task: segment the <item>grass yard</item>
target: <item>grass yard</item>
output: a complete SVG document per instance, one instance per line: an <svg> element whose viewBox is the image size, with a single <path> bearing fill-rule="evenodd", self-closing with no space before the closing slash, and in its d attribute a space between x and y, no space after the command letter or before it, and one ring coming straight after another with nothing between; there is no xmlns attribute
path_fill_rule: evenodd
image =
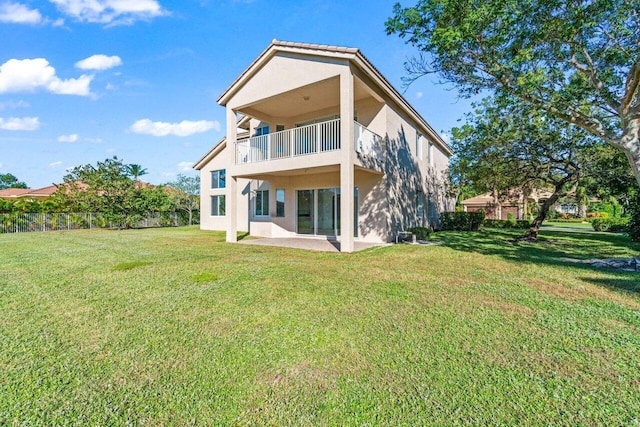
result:
<svg viewBox="0 0 640 427"><path fill-rule="evenodd" d="M182 228L121 231L87 231L0 235L0 425L440 425L444 424L541 425L637 425L640 413L640 276L563 263L560 258L622 257L639 256L640 248L621 235L543 231L543 244L510 243L510 232L437 233L432 237L445 243L440 246L397 245L350 254L325 253L224 243L224 234Z"/></svg>
<svg viewBox="0 0 640 427"><path fill-rule="evenodd" d="M591 223L585 222L568 222L548 221L543 222L543 226L557 227L566 228L582 228L586 230L590 230L593 231L593 227Z"/></svg>

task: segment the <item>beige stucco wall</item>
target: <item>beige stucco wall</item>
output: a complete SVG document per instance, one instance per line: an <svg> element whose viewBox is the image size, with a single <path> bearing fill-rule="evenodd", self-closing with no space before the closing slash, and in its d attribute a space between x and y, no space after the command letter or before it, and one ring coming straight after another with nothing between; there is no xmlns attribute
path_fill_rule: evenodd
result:
<svg viewBox="0 0 640 427"><path fill-rule="evenodd" d="M227 103L228 108L236 109L285 92L339 75L341 70L349 64L347 59L305 56L292 53L284 53L280 52L273 57L240 88Z"/></svg>
<svg viewBox="0 0 640 427"><path fill-rule="evenodd" d="M228 191L229 193L228 184L226 189L211 189L211 172L217 170L226 169L227 173L227 184L229 179L229 168L233 163L232 150L227 146L215 157L202 168L200 173L201 181L200 203L201 211L200 219L201 223L201 229L210 230L226 230L229 219L228 215L222 216L211 216L211 196L218 195L225 195L227 204L229 200ZM239 206L237 218L236 217L238 231L248 232L248 197L239 197ZM245 179L238 179L239 195L241 195L250 181Z"/></svg>

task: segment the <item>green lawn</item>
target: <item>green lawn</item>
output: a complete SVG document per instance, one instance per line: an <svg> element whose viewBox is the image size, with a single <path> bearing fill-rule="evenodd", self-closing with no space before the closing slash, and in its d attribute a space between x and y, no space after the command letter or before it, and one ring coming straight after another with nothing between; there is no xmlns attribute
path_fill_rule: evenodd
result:
<svg viewBox="0 0 640 427"><path fill-rule="evenodd" d="M593 230L591 223L585 222L566 222L548 221L543 222L543 226L561 227L566 228L583 228L587 230Z"/></svg>
<svg viewBox="0 0 640 427"><path fill-rule="evenodd" d="M627 425L639 422L640 412L640 276L562 263L561 258L619 257L639 256L640 248L619 235L543 231L544 243L511 243L511 232L437 233L432 237L445 243L439 246L398 245L349 254L325 253L224 243L224 234L185 228L148 230L55 232L0 236L0 425L440 425L444 424L541 425Z"/></svg>

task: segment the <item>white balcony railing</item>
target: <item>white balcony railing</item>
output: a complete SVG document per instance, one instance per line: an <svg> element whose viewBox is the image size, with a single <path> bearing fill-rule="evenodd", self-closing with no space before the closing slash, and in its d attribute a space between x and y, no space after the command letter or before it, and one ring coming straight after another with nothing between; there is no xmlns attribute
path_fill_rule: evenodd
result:
<svg viewBox="0 0 640 427"><path fill-rule="evenodd" d="M383 152L383 138L371 131L363 125L355 121L354 134L354 143L355 151L365 156L374 158L378 160L382 160Z"/></svg>
<svg viewBox="0 0 640 427"><path fill-rule="evenodd" d="M236 164L245 164L339 150L341 146L340 133L340 119L336 119L259 136L256 136L236 142ZM382 138L375 134L359 123L354 122L355 127L354 134L355 151L368 155L382 155Z"/></svg>

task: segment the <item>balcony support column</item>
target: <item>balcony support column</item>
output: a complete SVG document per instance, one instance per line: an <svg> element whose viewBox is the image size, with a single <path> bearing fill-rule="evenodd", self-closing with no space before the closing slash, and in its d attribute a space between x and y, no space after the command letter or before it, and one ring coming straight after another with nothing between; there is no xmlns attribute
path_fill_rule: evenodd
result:
<svg viewBox="0 0 640 427"><path fill-rule="evenodd" d="M354 191L355 182L354 173L355 154L354 147L354 78L350 68L340 74L340 133L341 139L340 188L340 198L341 202L340 213L340 246L341 252L353 252L354 248L354 212L355 208Z"/></svg>
<svg viewBox="0 0 640 427"><path fill-rule="evenodd" d="M229 155L227 162L227 181L225 211L227 221L226 242L237 242L237 220L238 188L237 179L235 176L236 153L237 129L237 122L236 113L227 104L226 109L226 142Z"/></svg>

